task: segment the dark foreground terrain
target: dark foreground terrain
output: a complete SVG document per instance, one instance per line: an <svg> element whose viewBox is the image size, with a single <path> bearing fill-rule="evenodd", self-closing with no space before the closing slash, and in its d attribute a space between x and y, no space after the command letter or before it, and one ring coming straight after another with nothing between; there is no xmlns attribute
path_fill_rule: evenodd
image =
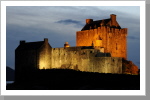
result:
<svg viewBox="0 0 150 100"><path fill-rule="evenodd" d="M8 84L7 86L7 90L140 90L140 75L134 75L116 74L106 74L100 73L84 72L66 69L51 69L49 70L43 70L31 71L27 73L23 73L23 76L20 77L22 77L19 81L12 84Z"/></svg>

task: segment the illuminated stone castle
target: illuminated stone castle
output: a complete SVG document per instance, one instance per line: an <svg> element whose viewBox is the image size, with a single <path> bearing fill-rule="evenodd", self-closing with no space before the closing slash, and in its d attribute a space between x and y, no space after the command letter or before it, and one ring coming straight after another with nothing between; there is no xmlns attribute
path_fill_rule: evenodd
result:
<svg viewBox="0 0 150 100"><path fill-rule="evenodd" d="M114 57L121 57L126 59L127 57L127 39L126 41L127 33L127 28L121 28L117 21L116 20L116 15L112 14L109 19L105 19L96 21L93 21L93 19L86 19L86 24L81 31L78 31L76 36L76 46L91 46L91 44L94 44L94 46L98 46L104 48L104 53L111 53L111 56Z"/></svg>
<svg viewBox="0 0 150 100"><path fill-rule="evenodd" d="M122 58L126 59L127 57L127 46L126 44L127 28L121 28L116 19L116 15L112 14L109 19L105 19L96 21L93 21L93 19L86 19L86 23L84 27L83 27L81 31L77 31L76 36L76 47L70 47L69 43L65 41L64 47L60 48L52 48L48 42L47 38L44 39L44 41L34 42L30 42L20 41L20 45L16 48L15 53L15 66L16 74L20 74L24 71L36 69L49 69L56 68L69 69L73 69L83 71L93 72L106 73L122 73Z"/></svg>

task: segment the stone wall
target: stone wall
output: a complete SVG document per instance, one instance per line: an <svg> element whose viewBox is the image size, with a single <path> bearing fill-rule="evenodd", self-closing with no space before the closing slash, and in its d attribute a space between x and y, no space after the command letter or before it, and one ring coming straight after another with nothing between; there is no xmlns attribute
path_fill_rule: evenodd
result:
<svg viewBox="0 0 150 100"><path fill-rule="evenodd" d="M24 74L25 73L26 73L30 70L37 69L37 51L35 50L25 51L21 51L17 50L19 51L15 51L15 81L20 80Z"/></svg>
<svg viewBox="0 0 150 100"><path fill-rule="evenodd" d="M51 63L52 59L51 61L52 57L52 53L51 55L52 51L52 49L50 45L49 46L48 42L45 42L42 47L38 50L39 54L38 55L38 59L37 64L38 62L37 66L38 64L38 69L50 69L51 67L51 65L52 61Z"/></svg>
<svg viewBox="0 0 150 100"><path fill-rule="evenodd" d="M122 73L122 58L118 57L94 57L101 51L94 49L82 49L82 47L70 47L66 48L53 48L52 51L52 68L74 69L77 70L77 69L81 71L97 72L104 73Z"/></svg>
<svg viewBox="0 0 150 100"><path fill-rule="evenodd" d="M108 27L110 26L102 26L95 29L86 30L82 31L78 31L76 34L76 46L92 46L93 43L95 47L96 46L104 47L105 50L103 51L106 53L111 53L112 57L122 57L126 59L127 57L127 50L126 52L127 48L126 42L127 40L126 41L127 32L127 28L120 29L112 28Z"/></svg>
<svg viewBox="0 0 150 100"><path fill-rule="evenodd" d="M15 60L15 65L17 68L15 69L19 68L26 69L33 68L37 68L36 64L37 66L36 61L37 63L36 59L37 61L37 54L36 50L31 50L29 51L16 51L15 55L16 53Z"/></svg>
<svg viewBox="0 0 150 100"><path fill-rule="evenodd" d="M51 67L51 60L52 56L51 55L52 49L50 45L49 44L47 39L44 39L44 41L42 45L41 46L41 47L34 49L29 48L27 49L21 49L25 46L22 46L25 45L25 41L24 44L22 44L22 40L21 43L15 51L15 61L16 81L19 79L20 80L22 76L28 72L29 70L40 69L50 69Z"/></svg>

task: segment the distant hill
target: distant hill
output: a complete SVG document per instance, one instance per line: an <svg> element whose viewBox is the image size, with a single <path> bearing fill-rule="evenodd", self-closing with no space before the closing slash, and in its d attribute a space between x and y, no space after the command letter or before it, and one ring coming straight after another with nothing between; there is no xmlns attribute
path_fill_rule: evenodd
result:
<svg viewBox="0 0 150 100"><path fill-rule="evenodd" d="M6 81L14 81L15 73L15 71L11 68L7 66L6 67Z"/></svg>

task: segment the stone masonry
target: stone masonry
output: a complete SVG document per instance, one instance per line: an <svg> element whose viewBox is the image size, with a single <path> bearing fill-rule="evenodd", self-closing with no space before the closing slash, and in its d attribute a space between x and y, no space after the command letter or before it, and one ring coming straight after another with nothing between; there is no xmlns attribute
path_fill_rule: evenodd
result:
<svg viewBox="0 0 150 100"><path fill-rule="evenodd" d="M97 21L93 21L93 19L86 19L86 24L81 31L77 31L76 36L76 45L79 46L90 46L94 45L95 46L99 46L105 48L104 51L106 53L111 53L111 56L114 57L121 57L127 59L127 39L126 41L127 33L127 28L121 28L117 21L116 20L116 15L112 14L110 15L110 19L99 20Z"/></svg>

